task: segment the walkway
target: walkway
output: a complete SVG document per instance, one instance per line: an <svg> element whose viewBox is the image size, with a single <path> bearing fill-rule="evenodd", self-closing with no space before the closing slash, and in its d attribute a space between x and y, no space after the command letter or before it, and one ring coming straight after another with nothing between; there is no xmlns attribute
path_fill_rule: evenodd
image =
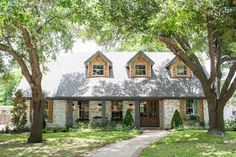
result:
<svg viewBox="0 0 236 157"><path fill-rule="evenodd" d="M144 148L153 142L159 139L159 138L167 136L169 133L168 131L162 130L146 130L139 136L138 136L135 138L128 140L123 141L113 144L107 146L99 149L89 154L88 157L136 157L139 155L143 148Z"/></svg>

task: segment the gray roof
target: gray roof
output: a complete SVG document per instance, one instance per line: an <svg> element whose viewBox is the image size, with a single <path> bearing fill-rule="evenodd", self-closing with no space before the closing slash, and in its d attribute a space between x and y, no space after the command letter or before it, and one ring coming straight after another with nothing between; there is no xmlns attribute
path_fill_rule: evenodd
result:
<svg viewBox="0 0 236 157"><path fill-rule="evenodd" d="M193 97L197 98L204 97L203 91L199 80L194 76L191 78L170 78L168 71L165 67L175 56L169 52L144 52L154 63L152 67L152 75L151 79L141 78L129 78L128 75L126 65L129 60L137 54L133 52L117 52L103 53L112 63L112 69L113 77L107 78L87 78L85 75L86 70L84 62L95 53L84 53L80 52L72 54L65 54L60 57L54 62L48 64L49 71L43 76L42 85L44 91L48 97L65 98L65 97L74 98L99 98L103 97L124 98L144 97L159 98L180 98ZM31 96L30 88L26 80L23 78L18 88L23 89L27 97Z"/></svg>

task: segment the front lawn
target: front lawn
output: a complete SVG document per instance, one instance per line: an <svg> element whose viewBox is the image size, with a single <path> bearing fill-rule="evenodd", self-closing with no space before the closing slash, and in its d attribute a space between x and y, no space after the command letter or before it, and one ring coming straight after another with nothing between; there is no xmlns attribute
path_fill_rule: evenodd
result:
<svg viewBox="0 0 236 157"><path fill-rule="evenodd" d="M172 131L170 135L171 136L169 136L158 141L151 145L142 152L141 156L144 157L213 157L236 157L236 132L228 132L226 133L226 137L214 136L207 134L206 131L200 130L190 130L186 131Z"/></svg>
<svg viewBox="0 0 236 157"><path fill-rule="evenodd" d="M74 156L82 156L88 151L95 148L103 146L107 144L115 143L117 141L131 138L136 136L139 133L136 131L113 131L91 130L81 130L83 131L63 132L51 133L47 133L43 134L44 139L44 143L34 144L30 144L26 143L27 135L26 133L22 134L0 134L0 156L6 157L15 156L13 157L22 156L33 157L52 156L56 156L60 157L65 156L65 157Z"/></svg>

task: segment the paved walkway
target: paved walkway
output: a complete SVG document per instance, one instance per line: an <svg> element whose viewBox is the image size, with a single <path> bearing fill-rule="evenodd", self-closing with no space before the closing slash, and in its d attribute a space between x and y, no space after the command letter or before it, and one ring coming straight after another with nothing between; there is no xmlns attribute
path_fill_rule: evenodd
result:
<svg viewBox="0 0 236 157"><path fill-rule="evenodd" d="M123 141L113 144L107 146L99 149L89 154L88 157L137 157L141 152L144 148L153 142L159 139L159 138L167 136L169 134L168 131L162 130L146 130L139 136L138 136L135 138L128 140Z"/></svg>

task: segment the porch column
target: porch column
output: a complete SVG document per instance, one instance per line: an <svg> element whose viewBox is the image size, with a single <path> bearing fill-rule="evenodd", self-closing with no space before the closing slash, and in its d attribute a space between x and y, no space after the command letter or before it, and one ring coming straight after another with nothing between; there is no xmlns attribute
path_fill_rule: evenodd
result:
<svg viewBox="0 0 236 157"><path fill-rule="evenodd" d="M138 130L140 127L140 100L135 100L135 125Z"/></svg>
<svg viewBox="0 0 236 157"><path fill-rule="evenodd" d="M73 120L72 105L72 100L67 100L66 111L66 127L68 128L73 126Z"/></svg>
<svg viewBox="0 0 236 157"><path fill-rule="evenodd" d="M102 100L102 120L105 121L106 121L106 101L104 100Z"/></svg>

